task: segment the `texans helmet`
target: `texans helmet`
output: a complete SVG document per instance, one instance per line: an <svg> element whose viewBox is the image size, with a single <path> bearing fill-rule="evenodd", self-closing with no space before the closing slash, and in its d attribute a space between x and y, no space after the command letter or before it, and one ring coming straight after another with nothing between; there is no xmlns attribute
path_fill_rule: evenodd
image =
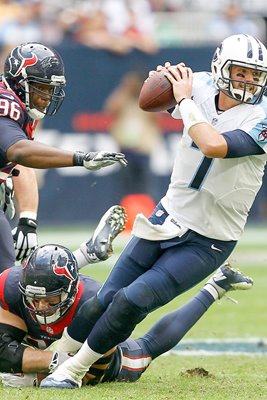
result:
<svg viewBox="0 0 267 400"><path fill-rule="evenodd" d="M46 115L54 115L60 107L64 99L65 95L63 88L66 83L64 72L64 64L59 54L53 49L39 43L32 42L20 45L11 50L5 61L3 76L3 81L21 100L25 104L28 114L32 119L37 120L41 119ZM35 92L40 97L47 98L48 94L42 90L42 85L49 85L51 92L49 90L49 105L44 109L40 109L32 102L31 93Z"/></svg>
<svg viewBox="0 0 267 400"><path fill-rule="evenodd" d="M48 325L57 321L65 314L74 302L78 286L78 268L76 259L70 250L62 246L54 244L41 246L34 250L22 266L22 278L19 284L19 288L22 294L24 305L37 320L42 325ZM38 309L38 302L42 299L46 299L49 303L49 298L54 297L55 301L55 296L59 296L59 301L55 304L51 304L47 309Z"/></svg>
<svg viewBox="0 0 267 400"><path fill-rule="evenodd" d="M267 87L267 48L257 39L249 35L240 34L238 35L233 35L225 39L215 51L211 65L211 69L214 82L219 90L223 91L228 96L243 103L256 104L261 101ZM251 83L243 82L243 89L238 89L233 87L234 80L231 77L231 72L232 66L240 66L254 70L257 74L257 81L253 82L256 91L253 93L247 89L247 85L251 86Z"/></svg>

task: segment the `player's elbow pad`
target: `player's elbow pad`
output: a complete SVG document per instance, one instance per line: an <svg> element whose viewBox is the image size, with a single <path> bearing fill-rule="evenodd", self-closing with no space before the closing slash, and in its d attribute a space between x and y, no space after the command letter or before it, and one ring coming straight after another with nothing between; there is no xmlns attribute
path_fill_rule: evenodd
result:
<svg viewBox="0 0 267 400"><path fill-rule="evenodd" d="M0 372L17 373L22 372L22 360L24 351L26 347L17 340L23 338L26 333L15 327L4 324L0 324ZM24 333L22 337L22 332Z"/></svg>

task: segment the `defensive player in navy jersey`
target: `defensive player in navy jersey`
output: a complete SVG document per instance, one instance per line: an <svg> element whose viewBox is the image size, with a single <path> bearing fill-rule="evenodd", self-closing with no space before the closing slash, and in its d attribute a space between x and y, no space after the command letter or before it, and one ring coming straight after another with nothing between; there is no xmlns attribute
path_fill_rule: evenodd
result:
<svg viewBox="0 0 267 400"><path fill-rule="evenodd" d="M113 206L102 218L92 238L73 253L63 246L51 244L38 247L21 266L5 270L0 276L0 373L3 385L13 387L38 385L43 377L54 370L81 347L82 343L71 339L65 328L71 324L79 329L81 323L86 325L87 319L83 306L88 298L92 298L100 288L100 283L89 277L78 274L78 270L88 263L107 258L111 253L113 240L123 228L126 214L121 206ZM83 384L95 385L100 382L115 381L136 381L156 357L172 348L210 307L217 298L221 298L228 290L247 289L252 286L252 280L226 265L220 267L224 275L223 280L215 274L195 297L182 307L167 315L157 322L144 336L136 340L129 339L110 350L90 368L83 380ZM194 313L189 313L194 307ZM213 297L209 294L213 290Z"/></svg>
<svg viewBox="0 0 267 400"><path fill-rule="evenodd" d="M243 232L249 212L261 184L267 157L267 99L263 96L267 86L267 49L257 38L241 34L226 38L216 50L211 65L211 72L194 73L183 63L172 66L167 62L165 74L171 83L177 104L172 113L173 118L182 119L184 126L183 134L178 146L169 188L149 219L141 215L137 216L133 229L134 236L123 251L100 291L84 305L87 322L85 329L75 330L72 326L68 327L68 334L73 340L85 341L79 352L65 362L51 375L42 381L42 387L80 388L82 378L90 366L107 351L128 337L138 323L144 319L148 313L167 303L203 280L223 263L232 252ZM189 312L194 316L194 308Z"/></svg>
<svg viewBox="0 0 267 400"><path fill-rule="evenodd" d="M127 163L123 154L103 151L86 153L78 151L68 151L48 146L34 140L34 131L39 120L46 116L51 116L56 114L63 102L65 96L64 87L66 83L63 61L58 53L53 49L39 43L26 43L14 48L7 57L4 66L4 71L0 81L0 212L0 270L14 264L15 258L14 246L9 224L4 215L5 210L11 218L14 213L9 185L10 177L15 176L15 180L22 180L21 187L23 187L23 178L18 176L17 164L25 167L38 168L52 168L76 166L82 166L89 170L95 170L118 163L126 167ZM19 224L14 233L15 244L18 251L17 258L27 255L28 250L36 245L34 238L36 225L36 209L38 202L33 172L26 169L23 171L25 186L29 181L29 190L24 189L25 193L29 192L33 195L32 204L25 206L32 208L25 215L23 201L21 201L20 218ZM29 232L33 235L32 244Z"/></svg>

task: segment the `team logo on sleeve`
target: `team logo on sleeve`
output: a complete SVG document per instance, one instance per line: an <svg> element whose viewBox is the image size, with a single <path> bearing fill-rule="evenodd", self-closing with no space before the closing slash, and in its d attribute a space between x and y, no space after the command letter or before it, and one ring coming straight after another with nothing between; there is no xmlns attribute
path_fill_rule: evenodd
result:
<svg viewBox="0 0 267 400"><path fill-rule="evenodd" d="M267 126L264 126L263 124L263 129L258 136L258 141L261 142L267 141Z"/></svg>

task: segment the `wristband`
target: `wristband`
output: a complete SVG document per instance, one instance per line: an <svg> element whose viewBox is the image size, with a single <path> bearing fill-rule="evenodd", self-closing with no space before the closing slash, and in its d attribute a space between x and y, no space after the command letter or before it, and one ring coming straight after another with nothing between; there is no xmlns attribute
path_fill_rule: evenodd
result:
<svg viewBox="0 0 267 400"><path fill-rule="evenodd" d="M37 218L37 214L36 212L28 211L24 211L20 213L20 218L34 219L35 221Z"/></svg>
<svg viewBox="0 0 267 400"><path fill-rule="evenodd" d="M183 121L185 129L188 131L191 127L195 125L203 122L208 123L208 122L204 117L202 113L198 108L194 102L193 100L184 98L180 102L180 106L178 105L176 106L174 111L173 111L172 115L175 119L176 113L180 115Z"/></svg>
<svg viewBox="0 0 267 400"><path fill-rule="evenodd" d="M85 153L80 151L76 151L73 156L73 166L83 166L83 164Z"/></svg>

